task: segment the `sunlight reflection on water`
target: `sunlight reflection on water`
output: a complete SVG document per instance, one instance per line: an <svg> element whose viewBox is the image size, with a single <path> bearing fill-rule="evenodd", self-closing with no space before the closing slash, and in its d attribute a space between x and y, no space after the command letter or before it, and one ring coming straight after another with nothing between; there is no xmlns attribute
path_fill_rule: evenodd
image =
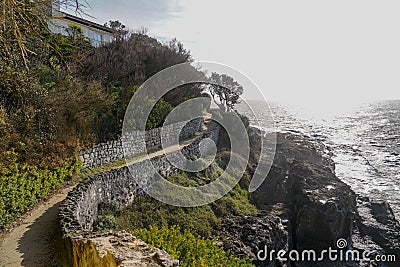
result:
<svg viewBox="0 0 400 267"><path fill-rule="evenodd" d="M339 178L350 185L356 193L374 198L384 199L388 201L395 213L396 217L400 219L400 101L383 101L367 104L347 104L336 106L332 103L304 106L272 103L271 107L278 131L293 130L298 131L324 143L331 148L334 154L333 158L336 163L336 173ZM263 107L253 102L254 110L262 125L262 118L265 111Z"/></svg>

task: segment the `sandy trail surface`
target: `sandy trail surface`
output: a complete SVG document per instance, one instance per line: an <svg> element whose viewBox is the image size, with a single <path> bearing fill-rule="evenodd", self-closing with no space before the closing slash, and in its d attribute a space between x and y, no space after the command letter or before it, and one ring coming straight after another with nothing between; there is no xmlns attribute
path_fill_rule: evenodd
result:
<svg viewBox="0 0 400 267"><path fill-rule="evenodd" d="M58 207L60 203L67 195L69 191L73 189L75 185L69 185L59 190L46 201L44 201L39 204L23 218L21 223L10 232L3 235L0 241L0 266L27 266L31 267L42 266L58 266L55 260L55 246L58 228L57 221Z"/></svg>

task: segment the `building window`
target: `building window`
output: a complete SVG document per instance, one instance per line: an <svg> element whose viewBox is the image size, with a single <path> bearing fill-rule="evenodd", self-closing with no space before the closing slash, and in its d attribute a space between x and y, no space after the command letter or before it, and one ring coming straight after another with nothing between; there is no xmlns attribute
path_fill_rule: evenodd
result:
<svg viewBox="0 0 400 267"><path fill-rule="evenodd" d="M94 34L94 46L98 47L99 46L101 45L103 40L102 41L103 37L101 34L95 33Z"/></svg>

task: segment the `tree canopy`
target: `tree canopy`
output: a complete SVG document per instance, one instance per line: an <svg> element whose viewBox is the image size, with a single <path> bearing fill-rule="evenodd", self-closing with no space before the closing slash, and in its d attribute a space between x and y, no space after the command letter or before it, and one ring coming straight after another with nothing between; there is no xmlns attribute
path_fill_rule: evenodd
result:
<svg viewBox="0 0 400 267"><path fill-rule="evenodd" d="M243 87L236 81L231 77L225 74L220 74L213 72L209 79L211 84L209 86L209 91L214 101L223 112L229 112L233 110L235 105L240 102L240 97L243 92Z"/></svg>
<svg viewBox="0 0 400 267"><path fill-rule="evenodd" d="M17 153L19 161L35 164L56 165L63 159L77 155L78 151L99 142L117 138L121 131L125 111L130 99L139 86L148 78L164 68L177 64L192 61L190 53L182 44L175 39L165 44L146 35L144 31L131 33L120 21L110 21L105 24L115 30L115 41L98 47L92 47L89 40L83 36L81 28L71 23L68 36L49 32L47 23L50 13L49 1L42 0L36 1L1 1L0 42L0 131L4 141L0 146L0 155L12 150ZM189 85L172 92L159 101L148 119L147 128L159 127L171 109L186 99L201 95L202 87ZM79 2L72 0L60 0L60 5L71 6L79 11L81 7Z"/></svg>

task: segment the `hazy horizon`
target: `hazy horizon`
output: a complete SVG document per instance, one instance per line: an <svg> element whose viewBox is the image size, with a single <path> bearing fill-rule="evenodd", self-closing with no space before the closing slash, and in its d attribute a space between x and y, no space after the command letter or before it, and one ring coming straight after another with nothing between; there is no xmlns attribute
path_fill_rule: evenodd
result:
<svg viewBox="0 0 400 267"><path fill-rule="evenodd" d="M378 100L400 99L400 63L400 38L398 34L400 27L400 2L392 1L377 2L373 1L287 1L263 2L259 1L245 2L176 0L130 1L123 0L109 1L88 0L93 10L87 10L100 24L110 20L119 20L130 29L149 28L149 34L164 42L175 37L190 50L195 61L210 61L228 65L242 72L257 84L269 101L309 105L326 106L347 105ZM246 98L251 99L255 97L247 92Z"/></svg>

